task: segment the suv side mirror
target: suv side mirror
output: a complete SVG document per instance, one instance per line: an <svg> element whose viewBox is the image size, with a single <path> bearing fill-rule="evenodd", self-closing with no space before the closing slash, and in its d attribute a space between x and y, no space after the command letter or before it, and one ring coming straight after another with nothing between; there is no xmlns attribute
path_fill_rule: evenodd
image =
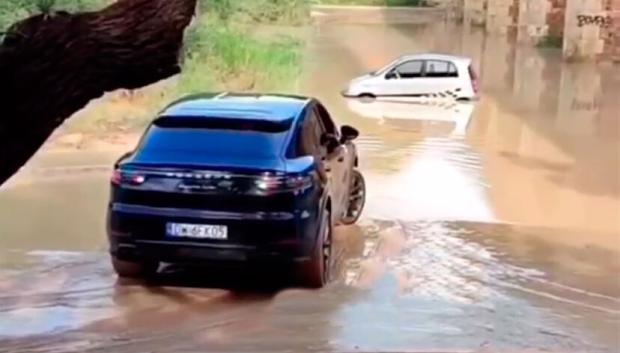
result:
<svg viewBox="0 0 620 353"><path fill-rule="evenodd" d="M396 79L398 77L395 71L393 70L389 72L385 75L385 79L389 80L392 79Z"/></svg>
<svg viewBox="0 0 620 353"><path fill-rule="evenodd" d="M337 149L341 144L337 137L335 135L328 133L324 133L321 137L320 144L326 148L328 153L331 153Z"/></svg>
<svg viewBox="0 0 620 353"><path fill-rule="evenodd" d="M341 127L342 143L343 143L354 140L355 139L359 136L359 131L356 129L348 125L345 125Z"/></svg>

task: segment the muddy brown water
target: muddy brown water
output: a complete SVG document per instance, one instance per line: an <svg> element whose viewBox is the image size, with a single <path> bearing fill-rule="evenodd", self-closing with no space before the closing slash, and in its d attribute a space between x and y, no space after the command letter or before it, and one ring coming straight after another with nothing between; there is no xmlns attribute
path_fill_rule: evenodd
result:
<svg viewBox="0 0 620 353"><path fill-rule="evenodd" d="M620 162L619 67L561 63L555 54L511 44L506 40L444 24L429 26L365 26L327 24L314 28L303 78L303 92L322 98L339 122L355 125L363 132L358 142L368 186L368 206L359 226L337 229L338 256L334 282L321 291L283 289L275 269L256 272L168 268L152 283L118 283L107 262L104 222L109 164L120 152L41 153L15 179L0 191L0 352L177 352L181 351L282 352L330 351L347 352L617 352L620 348ZM371 71L402 54L424 51L464 54L472 57L482 78L483 98L475 104L425 101L346 101L337 94L350 78Z"/></svg>

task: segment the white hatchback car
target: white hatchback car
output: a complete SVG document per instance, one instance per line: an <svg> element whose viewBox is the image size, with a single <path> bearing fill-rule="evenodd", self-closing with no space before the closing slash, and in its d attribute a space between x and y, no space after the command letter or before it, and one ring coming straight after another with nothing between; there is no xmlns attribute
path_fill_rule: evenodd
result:
<svg viewBox="0 0 620 353"><path fill-rule="evenodd" d="M462 57L436 54L420 54L403 56L379 70L352 80L349 85L342 93L345 97L417 97L448 98L460 100L472 100L477 98L478 92L478 80L477 75L473 68L471 59Z"/></svg>

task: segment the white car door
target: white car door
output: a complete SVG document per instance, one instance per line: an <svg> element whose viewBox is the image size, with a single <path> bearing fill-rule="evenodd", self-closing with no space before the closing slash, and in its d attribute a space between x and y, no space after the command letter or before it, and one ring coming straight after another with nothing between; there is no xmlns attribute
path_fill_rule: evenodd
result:
<svg viewBox="0 0 620 353"><path fill-rule="evenodd" d="M437 60L427 60L425 64L425 77L429 91L427 93L439 95L441 97L445 97L449 98L453 97L452 94L456 95L459 84L458 70L455 64L449 61Z"/></svg>
<svg viewBox="0 0 620 353"><path fill-rule="evenodd" d="M425 86L427 85L423 76L424 62L423 60L411 60L397 64L385 74L383 76L383 81L380 95L395 96L419 96L428 90Z"/></svg>

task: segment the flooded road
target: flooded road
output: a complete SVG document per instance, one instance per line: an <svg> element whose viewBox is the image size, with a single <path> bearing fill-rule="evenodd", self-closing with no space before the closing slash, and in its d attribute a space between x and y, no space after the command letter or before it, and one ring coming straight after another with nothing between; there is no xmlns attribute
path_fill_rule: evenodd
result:
<svg viewBox="0 0 620 353"><path fill-rule="evenodd" d="M445 24L430 26L369 26L325 24L314 28L301 90L322 99L339 122L355 125L363 132L358 142L368 186L368 206L358 226L337 229L338 276L322 291L283 289L279 280L262 281L266 274L242 271L226 277L215 268L207 272L169 267L152 283L118 283L108 263L104 227L108 173L105 168L120 152L40 154L0 195L0 352L182 352L186 351L285 352L614 352L620 351L620 111L620 75L618 67L563 63L554 55ZM425 51L463 54L473 58L482 79L483 98L477 103L374 101L346 100L337 95L349 79L377 68L400 55ZM69 164L75 168L58 170L49 167Z"/></svg>

